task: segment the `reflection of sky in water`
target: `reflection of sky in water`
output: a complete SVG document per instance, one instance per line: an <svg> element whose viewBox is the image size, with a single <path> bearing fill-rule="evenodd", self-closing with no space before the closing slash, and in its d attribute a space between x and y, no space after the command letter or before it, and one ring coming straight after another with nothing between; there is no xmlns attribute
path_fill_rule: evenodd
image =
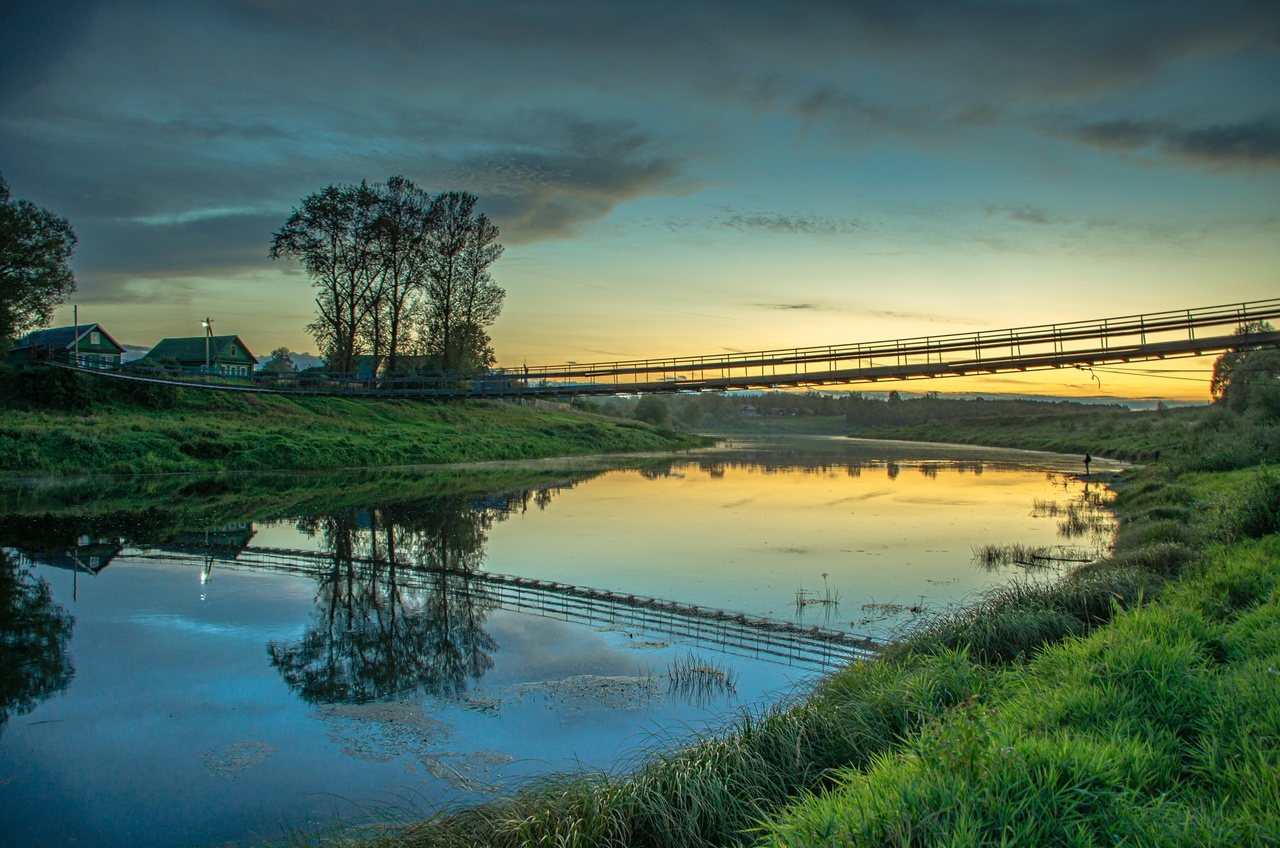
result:
<svg viewBox="0 0 1280 848"><path fill-rule="evenodd" d="M688 465L680 474L648 480L635 471L616 471L558 495L544 511L514 516L490 531L487 565L490 570L660 597L776 617L794 617L797 589L823 591L824 582L840 595L842 615L830 623L848 628L862 602L909 602L942 607L988 585L994 577L969 565L974 547L988 543L1041 545L1054 542L1055 521L1030 515L1033 499L1067 499L1070 493L1048 480L1044 469L985 467L980 475L963 466L937 468L935 477L903 464L892 480L882 464L862 468L856 476L841 468L822 471L767 471L753 467L725 468L718 477Z"/></svg>
<svg viewBox="0 0 1280 848"><path fill-rule="evenodd" d="M125 559L92 578L70 572L40 567L58 600L77 618L71 648L77 674L68 690L23 716L12 716L0 737L0 845L56 844L131 845L205 844L253 833L275 836L280 819L299 825L375 801L412 795L435 802L468 797L486 784L577 764L605 768L637 749L689 734L727 708L765 703L808 675L803 670L695 649L696 654L737 673L736 692L701 705L668 696L664 674L672 661L689 655L689 647L627 628L589 627L501 609L490 611L482 629L497 643L493 666L455 702L410 698L407 704L311 706L295 696L269 662L267 644L297 641L317 613L315 580L215 567L203 586L198 566ZM947 603L1016 572L986 572L969 562L973 547L987 542L1053 544L1057 522L1029 515L1034 498L1065 500L1071 494L1048 479L1043 468L983 466L983 473L941 462L927 472L901 457L895 476L874 456L856 474L839 467L808 471L678 462L667 477L613 471L557 493L542 510L535 504L488 529L486 570L794 619L796 589L822 590L824 573L842 602L831 623L849 628L867 602ZM258 528L254 546L318 547L289 522Z"/></svg>

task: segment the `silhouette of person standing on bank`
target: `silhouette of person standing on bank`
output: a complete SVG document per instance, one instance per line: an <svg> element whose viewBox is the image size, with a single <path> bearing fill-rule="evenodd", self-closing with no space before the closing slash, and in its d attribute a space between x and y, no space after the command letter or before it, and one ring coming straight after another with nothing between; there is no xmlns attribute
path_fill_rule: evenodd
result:
<svg viewBox="0 0 1280 848"><path fill-rule="evenodd" d="M1091 455L1087 452L1084 456L1084 463L1086 475L1090 474L1089 473L1089 468L1091 460Z"/></svg>

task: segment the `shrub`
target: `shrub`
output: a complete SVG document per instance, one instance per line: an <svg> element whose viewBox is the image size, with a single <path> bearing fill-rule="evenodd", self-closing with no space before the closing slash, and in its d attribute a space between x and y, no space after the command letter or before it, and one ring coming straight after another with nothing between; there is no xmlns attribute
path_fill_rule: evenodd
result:
<svg viewBox="0 0 1280 848"><path fill-rule="evenodd" d="M1280 531L1280 477L1263 466L1244 488L1240 496L1228 513L1230 529L1235 537L1257 538Z"/></svg>
<svg viewBox="0 0 1280 848"><path fill-rule="evenodd" d="M646 395L639 400L633 413L633 417L637 420L658 426L669 424L671 417L669 409L665 401L655 395Z"/></svg>

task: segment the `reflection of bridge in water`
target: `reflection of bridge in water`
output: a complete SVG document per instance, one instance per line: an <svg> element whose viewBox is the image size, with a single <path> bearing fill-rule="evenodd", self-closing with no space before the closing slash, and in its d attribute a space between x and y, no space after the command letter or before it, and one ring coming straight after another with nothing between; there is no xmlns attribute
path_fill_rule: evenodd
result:
<svg viewBox="0 0 1280 848"><path fill-rule="evenodd" d="M819 670L874 656L877 644L868 637L819 626L808 626L662 599L483 571L472 572L395 562L397 584L407 589L433 589L432 577L455 576L475 584L484 597L502 608L600 628L618 629L647 636L669 638L685 644L704 646L733 655ZM337 567L355 569L355 578L383 579L391 563L384 559L338 558L324 552L264 547L167 547L124 550L123 559L185 561L205 569L204 577L212 567L321 578Z"/></svg>

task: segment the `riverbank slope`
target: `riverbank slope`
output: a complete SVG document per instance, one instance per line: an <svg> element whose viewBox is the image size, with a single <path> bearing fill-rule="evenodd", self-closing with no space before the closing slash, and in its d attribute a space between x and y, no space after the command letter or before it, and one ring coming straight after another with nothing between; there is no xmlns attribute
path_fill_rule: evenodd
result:
<svg viewBox="0 0 1280 848"><path fill-rule="evenodd" d="M0 376L0 473L10 476L246 470L304 470L506 460L597 454L680 450L711 444L711 439L631 421L612 419L563 408L539 408L486 401L446 402L248 395L99 380L70 372L48 371Z"/></svg>

